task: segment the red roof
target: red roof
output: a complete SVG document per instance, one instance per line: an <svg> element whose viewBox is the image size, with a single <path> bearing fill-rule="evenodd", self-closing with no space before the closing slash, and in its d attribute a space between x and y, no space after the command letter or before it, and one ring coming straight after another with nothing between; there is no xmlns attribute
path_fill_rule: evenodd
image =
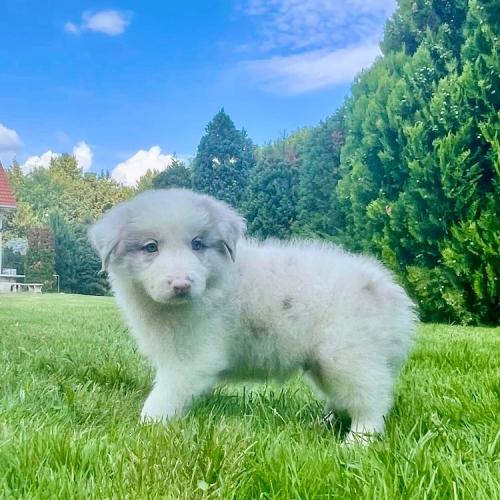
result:
<svg viewBox="0 0 500 500"><path fill-rule="evenodd" d="M16 201L12 192L9 185L7 175L3 168L0 162L0 208L12 208L16 207Z"/></svg>

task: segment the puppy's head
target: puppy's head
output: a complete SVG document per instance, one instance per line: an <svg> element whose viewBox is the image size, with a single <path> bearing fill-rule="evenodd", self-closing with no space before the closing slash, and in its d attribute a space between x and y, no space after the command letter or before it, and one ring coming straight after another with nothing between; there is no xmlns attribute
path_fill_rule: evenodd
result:
<svg viewBox="0 0 500 500"><path fill-rule="evenodd" d="M112 281L118 279L127 280L156 302L176 304L186 302L201 296L207 289L218 285L226 267L236 258L236 245L245 228L244 220L229 206L210 197L182 189L147 191L128 201L120 204L109 211L89 229L89 238L102 259L103 270L109 271Z"/></svg>

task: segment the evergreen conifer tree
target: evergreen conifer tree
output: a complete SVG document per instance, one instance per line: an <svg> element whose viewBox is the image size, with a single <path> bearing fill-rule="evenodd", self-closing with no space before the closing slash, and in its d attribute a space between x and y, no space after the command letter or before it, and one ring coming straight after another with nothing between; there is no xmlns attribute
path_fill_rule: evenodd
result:
<svg viewBox="0 0 500 500"><path fill-rule="evenodd" d="M311 130L303 149L297 192L298 197L296 221L293 226L294 234L310 237L318 237L329 238L336 234L342 226L342 220L336 196L336 185L339 179L340 151L344 141L344 110L340 109L337 113Z"/></svg>
<svg viewBox="0 0 500 500"><path fill-rule="evenodd" d="M297 161L280 154L271 147L263 153L250 177L249 184L246 193L246 200L242 207L242 211L248 222L248 231L250 235L263 239L268 237L289 238L291 234L291 230L295 217L297 198L297 190L298 172Z"/></svg>
<svg viewBox="0 0 500 500"><path fill-rule="evenodd" d="M192 188L191 170L186 167L185 163L177 159L174 159L171 165L166 169L158 174L153 180L153 188L157 189L174 188Z"/></svg>
<svg viewBox="0 0 500 500"><path fill-rule="evenodd" d="M89 243L85 225L81 224L70 225L58 214L53 214L51 218L51 225L54 234L55 268L56 272L59 276L61 290L68 293L75 293L97 295L103 295L108 293L108 286L105 277L100 274L101 262Z"/></svg>
<svg viewBox="0 0 500 500"><path fill-rule="evenodd" d="M247 184L249 174L255 165L254 148L251 141L244 130L237 130L229 116L222 109L207 126L206 133L201 139L193 165L193 188L201 192L206 193L226 202L235 207L239 207Z"/></svg>
<svg viewBox="0 0 500 500"><path fill-rule="evenodd" d="M28 234L28 248L25 260L25 272L26 282L31 283L39 283L44 285L44 290L52 290L54 285L55 263L54 243L53 234L50 227L46 225L40 225L31 228Z"/></svg>

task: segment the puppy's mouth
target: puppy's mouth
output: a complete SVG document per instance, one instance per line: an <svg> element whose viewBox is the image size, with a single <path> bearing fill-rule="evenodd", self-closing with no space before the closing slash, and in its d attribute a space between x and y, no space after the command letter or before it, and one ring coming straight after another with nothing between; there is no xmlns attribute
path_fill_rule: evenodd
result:
<svg viewBox="0 0 500 500"><path fill-rule="evenodd" d="M165 304L170 305L179 305L191 303L193 300L193 296L190 294L184 294L182 295L176 295L172 296L165 301Z"/></svg>
<svg viewBox="0 0 500 500"><path fill-rule="evenodd" d="M189 305L195 303L199 297L195 296L193 293L177 294L169 294L161 297L157 297L151 296L152 299L156 302L162 304L166 306L171 306L175 307L185 305Z"/></svg>

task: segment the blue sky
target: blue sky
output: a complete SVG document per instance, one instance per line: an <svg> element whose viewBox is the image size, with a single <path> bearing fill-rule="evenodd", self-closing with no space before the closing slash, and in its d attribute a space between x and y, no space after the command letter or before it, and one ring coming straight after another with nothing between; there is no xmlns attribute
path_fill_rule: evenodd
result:
<svg viewBox="0 0 500 500"><path fill-rule="evenodd" d="M54 0L49 3L32 0L18 0L3 3L0 22L0 160L8 166L14 156L28 169L46 164L53 155L65 152L74 153L84 170L110 169L120 181L131 184L148 167L160 169L168 166L172 152L183 158L193 156L206 124L222 106L229 113L238 128L244 127L256 144L261 144L304 126L313 125L333 112L342 102L356 73L371 63L377 55L384 23L395 8L394 0L245 0L111 2Z"/></svg>

